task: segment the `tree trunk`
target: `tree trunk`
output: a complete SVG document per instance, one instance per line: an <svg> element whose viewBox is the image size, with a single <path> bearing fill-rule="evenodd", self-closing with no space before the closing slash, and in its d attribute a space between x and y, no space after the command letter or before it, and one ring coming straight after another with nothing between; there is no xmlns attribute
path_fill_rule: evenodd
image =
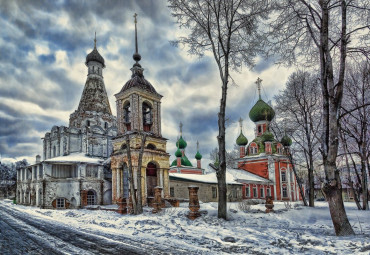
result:
<svg viewBox="0 0 370 255"><path fill-rule="evenodd" d="M137 206L135 193L134 186L134 179L132 163L131 156L131 149L130 144L129 135L126 135L127 154L128 160L128 169L130 188L130 193L132 201L133 206L134 214L137 214Z"/></svg>
<svg viewBox="0 0 370 255"><path fill-rule="evenodd" d="M305 197L304 194L302 185L300 179L297 174L295 167L295 164L293 164L292 156L290 152L289 148L286 148L286 150L288 157L289 160L291 165L292 165L293 171L295 175L299 188L300 193L303 200L304 206L307 206L307 202Z"/></svg>
<svg viewBox="0 0 370 255"><path fill-rule="evenodd" d="M141 144L138 161L137 180L137 214L139 214L143 213L143 209L142 192L142 176L141 172L142 168L142 159L144 151L145 144L147 135L144 133L142 134L141 135L141 140L142 138Z"/></svg>
<svg viewBox="0 0 370 255"><path fill-rule="evenodd" d="M219 163L218 170L216 174L218 182L219 197L218 202L218 218L227 219L227 196L226 173L226 159L225 136L225 122L226 100L227 95L228 75L229 77L228 68L228 60L225 59L226 64L225 69L225 73L222 86L222 96L220 104L220 111L218 115L218 120L219 134L217 138L219 147Z"/></svg>

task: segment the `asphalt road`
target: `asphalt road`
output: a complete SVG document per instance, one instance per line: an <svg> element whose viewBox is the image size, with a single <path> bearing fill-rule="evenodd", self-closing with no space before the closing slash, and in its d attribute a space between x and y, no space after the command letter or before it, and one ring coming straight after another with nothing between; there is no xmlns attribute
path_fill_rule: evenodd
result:
<svg viewBox="0 0 370 255"><path fill-rule="evenodd" d="M5 205L0 203L0 254L65 254L180 254L187 253L183 250L178 250L174 247L163 247L150 242L146 243L141 240L139 241L117 234L98 233L74 228L67 225L32 217L31 215L15 210L11 210Z"/></svg>

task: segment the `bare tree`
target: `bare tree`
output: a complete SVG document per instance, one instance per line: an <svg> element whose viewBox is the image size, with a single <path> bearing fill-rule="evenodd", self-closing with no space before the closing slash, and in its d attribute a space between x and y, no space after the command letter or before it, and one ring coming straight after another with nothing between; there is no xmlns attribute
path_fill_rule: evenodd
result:
<svg viewBox="0 0 370 255"><path fill-rule="evenodd" d="M354 161L353 167L359 177L357 181L361 184L361 191L363 199L362 210L369 210L368 199L368 195L367 164L369 152L370 134L369 124L370 118L370 64L365 62L361 64L353 64L346 76L344 90L344 98L342 106L344 113L341 118L341 126L343 146L347 154L346 157L350 157L353 163ZM355 162L354 156L360 161L361 175L357 171L357 165ZM352 181L350 180L350 186Z"/></svg>
<svg viewBox="0 0 370 255"><path fill-rule="evenodd" d="M142 177L141 173L142 167L142 159L144 152L145 144L147 136L146 132L137 132L141 139L141 143L140 148L131 148L130 139L130 134L126 135L127 154L128 164L128 176L130 185L130 196L132 201L133 207L133 214L137 215L143 213L142 200ZM134 167L132 162L131 153L132 149L137 151L139 149L138 161L138 165L136 171L136 180L134 174ZM137 189L135 192L135 181Z"/></svg>
<svg viewBox="0 0 370 255"><path fill-rule="evenodd" d="M271 31L272 50L280 54L280 60L286 63L308 63L320 66L320 75L321 89L323 100L322 104L323 112L323 129L321 137L321 152L323 160L325 176L325 185L323 189L327 200L336 235L352 235L354 232L349 222L343 203L341 181L336 162L338 151L338 144L339 118L341 110L346 63L346 58L349 53L360 53L369 59L369 31L370 27L368 23L369 1L341 0L276 0L277 17L271 22Z"/></svg>
<svg viewBox="0 0 370 255"><path fill-rule="evenodd" d="M218 183L219 196L218 203L218 217L226 219L227 215L226 178L225 117L228 85L231 78L230 71L240 69L243 64L251 67L254 63L254 58L261 49L262 45L262 38L259 28L262 20L267 18L267 13L270 7L268 1L248 0L231 0L227 1L211 0L168 0L169 7L180 28L188 29L190 32L187 37L182 37L175 43L180 43L189 46L188 53L202 57L207 51L212 53L217 65L222 83L220 107L218 115L218 128L219 166L216 172Z"/></svg>
<svg viewBox="0 0 370 255"><path fill-rule="evenodd" d="M305 164L306 169L308 170L309 206L314 207L314 162L317 158L318 146L320 142L318 138L320 130L321 120L321 105L320 86L318 78L307 72L297 71L290 76L286 84L286 88L273 98L276 100L276 107L275 107L277 118L276 122L278 126L283 126L284 132L287 130L294 141L294 146L296 152L294 156L300 158ZM275 125L273 125L271 129L275 129Z"/></svg>

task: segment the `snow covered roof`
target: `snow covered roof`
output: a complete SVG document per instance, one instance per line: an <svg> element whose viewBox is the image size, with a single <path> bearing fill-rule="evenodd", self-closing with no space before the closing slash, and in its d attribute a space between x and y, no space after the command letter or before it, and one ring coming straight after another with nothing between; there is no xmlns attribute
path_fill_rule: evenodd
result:
<svg viewBox="0 0 370 255"><path fill-rule="evenodd" d="M259 176L255 174L249 172L245 170L239 169L235 169L227 168L227 170L226 171L233 176L236 180L250 182L261 182L265 183L267 182L271 182L270 180Z"/></svg>
<svg viewBox="0 0 370 255"><path fill-rule="evenodd" d="M66 156L64 156L56 157L45 160L44 162L48 162L52 163L59 162L63 163L72 162L81 162L85 163L102 164L104 161L104 159L100 158L95 158L86 156L85 153L73 153Z"/></svg>
<svg viewBox="0 0 370 255"><path fill-rule="evenodd" d="M191 181L206 183L218 183L216 175L216 173L212 173L203 175L195 174L187 174L173 173L169 173L170 178L170 180L172 176L174 180L175 178L180 179ZM227 184L231 184L242 185L241 183L237 182L233 176L229 173L226 173L226 182Z"/></svg>

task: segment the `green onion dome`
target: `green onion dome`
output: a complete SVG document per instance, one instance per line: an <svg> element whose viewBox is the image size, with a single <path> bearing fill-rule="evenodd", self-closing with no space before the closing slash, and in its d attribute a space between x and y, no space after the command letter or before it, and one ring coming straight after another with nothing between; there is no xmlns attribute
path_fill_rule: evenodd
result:
<svg viewBox="0 0 370 255"><path fill-rule="evenodd" d="M270 142L274 141L274 136L271 132L267 131L261 136L262 143L263 142Z"/></svg>
<svg viewBox="0 0 370 255"><path fill-rule="evenodd" d="M195 156L195 159L200 160L202 159L202 156L198 150Z"/></svg>
<svg viewBox="0 0 370 255"><path fill-rule="evenodd" d="M236 140L236 144L240 146L244 146L248 144L248 139L244 136L242 132L241 132L239 136Z"/></svg>
<svg viewBox="0 0 370 255"><path fill-rule="evenodd" d="M181 149L185 149L187 145L186 141L182 138L182 137L181 135L179 139L176 143L176 146Z"/></svg>
<svg viewBox="0 0 370 255"><path fill-rule="evenodd" d="M192 164L191 163L186 156L182 156L184 157L181 157L181 165L184 166L188 166L192 167ZM177 159L176 159L172 162L171 166L177 166Z"/></svg>
<svg viewBox="0 0 370 255"><path fill-rule="evenodd" d="M182 157L182 153L179 148L178 148L176 152L175 151L175 156L178 157Z"/></svg>
<svg viewBox="0 0 370 255"><path fill-rule="evenodd" d="M291 138L289 137L285 134L283 138L281 139L281 143L284 147L291 146L292 142Z"/></svg>
<svg viewBox="0 0 370 255"><path fill-rule="evenodd" d="M275 113L271 106L270 106L261 99L259 99L249 112L249 116L252 121L255 122L266 120L270 121L274 118L275 114Z"/></svg>

